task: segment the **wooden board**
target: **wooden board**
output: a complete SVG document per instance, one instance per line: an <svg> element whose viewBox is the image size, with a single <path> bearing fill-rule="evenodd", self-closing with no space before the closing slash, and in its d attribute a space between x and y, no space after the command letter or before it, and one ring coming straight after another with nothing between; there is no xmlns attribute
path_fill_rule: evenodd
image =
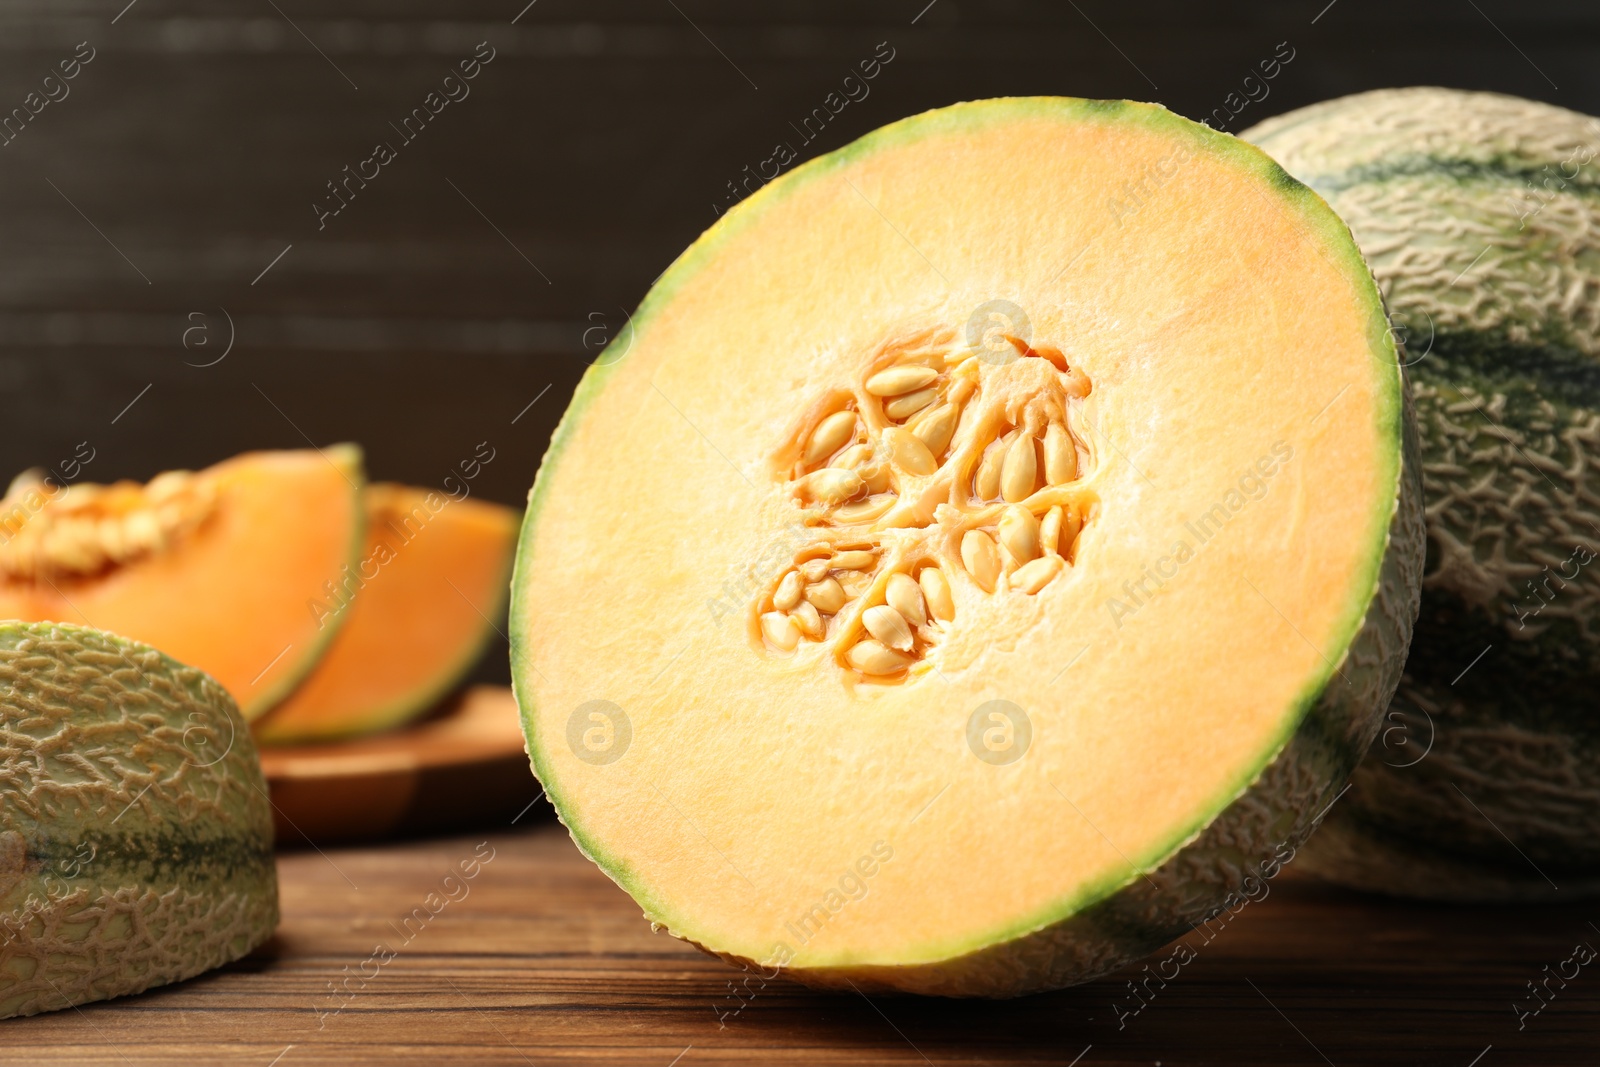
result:
<svg viewBox="0 0 1600 1067"><path fill-rule="evenodd" d="M262 764L274 806L277 838L280 844L325 844L406 836L477 825L503 825L541 794L528 765L516 702L509 687L477 686L465 690L437 715L403 730L343 742L261 748Z"/></svg>
<svg viewBox="0 0 1600 1067"><path fill-rule="evenodd" d="M1138 1013L1119 1022L1112 1006L1134 1004L1126 983L1141 976L1138 969L1070 990L997 1004L823 994L752 977L740 1011L728 987L745 976L663 934L652 934L635 904L583 859L559 825L530 813L517 827L424 843L294 852L280 859L283 920L274 940L246 960L199 979L132 998L1 1023L0 1064L148 1065L182 1063L279 1067L411 1063L534 1065L858 1064L1255 1065L1377 1065L1475 1067L1590 1065L1600 1061L1600 972L1587 967L1520 1031L1511 1003L1530 999L1525 983L1566 959L1580 940L1600 947L1600 904L1505 909L1428 907L1337 891L1285 870L1263 900L1246 906Z"/></svg>

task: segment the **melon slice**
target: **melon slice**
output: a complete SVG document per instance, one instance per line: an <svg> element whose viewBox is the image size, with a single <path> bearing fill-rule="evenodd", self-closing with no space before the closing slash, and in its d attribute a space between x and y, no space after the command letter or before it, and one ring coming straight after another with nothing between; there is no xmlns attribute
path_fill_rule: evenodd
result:
<svg viewBox="0 0 1600 1067"><path fill-rule="evenodd" d="M228 689L247 718L255 718L282 698L313 666L342 622L342 613L318 613L316 605L356 562L364 523L359 498L363 479L360 449L351 444L326 449L246 453L200 472L169 471L145 485L126 481L107 486L19 479L0 506L0 617L84 624L143 641L210 674Z"/></svg>
<svg viewBox="0 0 1600 1067"><path fill-rule="evenodd" d="M270 937L278 918L271 810L255 747L233 701L215 680L136 642L71 624L0 622L0 840L0 1019L58 1009L174 982L239 958Z"/></svg>
<svg viewBox="0 0 1600 1067"><path fill-rule="evenodd" d="M1342 221L1258 150L1151 105L1033 97L968 103L906 119L793 171L730 211L669 269L642 303L632 344L586 374L532 489L513 582L513 673L534 769L579 846L663 928L731 961L830 987L998 997L1085 980L1152 949L1204 919L1249 880L1270 876L1337 795L1396 683L1416 605L1422 546L1418 486L1406 455L1402 376L1377 289Z"/></svg>
<svg viewBox="0 0 1600 1067"><path fill-rule="evenodd" d="M1600 550L1600 474L1592 459L1600 399L1600 192L1596 161L1600 119L1550 105L1497 94L1418 87L1356 94L1272 118L1243 134L1330 200L1366 250L1408 351L1422 449L1430 547L1422 606L1404 679L1374 752L1357 773L1355 788L1304 858L1310 870L1365 889L1429 898L1549 900L1552 892L1600 894L1600 733L1595 728L1594 691L1600 676L1600 588L1593 562Z"/></svg>
<svg viewBox="0 0 1600 1067"><path fill-rule="evenodd" d="M253 727L258 738L267 743L293 743L369 733L399 725L431 707L471 669L497 631L496 620L504 610L519 514L505 506L382 482L366 488L367 542L353 579L325 606L330 610L348 603L348 617L323 658L302 685Z"/></svg>

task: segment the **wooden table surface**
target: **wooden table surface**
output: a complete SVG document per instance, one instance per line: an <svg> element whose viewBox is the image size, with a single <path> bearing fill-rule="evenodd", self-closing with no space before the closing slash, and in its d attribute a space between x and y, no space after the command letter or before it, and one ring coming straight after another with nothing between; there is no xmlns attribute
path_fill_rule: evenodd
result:
<svg viewBox="0 0 1600 1067"><path fill-rule="evenodd" d="M1600 903L1531 909L1429 907L1333 890L1287 869L1260 902L1248 905L1142 1011L1119 1022L1112 1005L1133 1006L1126 984L1138 968L1083 987L1007 1002L965 1002L818 994L779 980L733 1000L728 985L739 973L664 934L652 934L633 902L584 860L541 802L515 829L387 846L285 852L280 859L283 918L275 938L244 961L197 979L134 997L3 1023L0 1064L205 1064L274 1065L397 1063L694 1065L703 1063L1164 1065L1219 1064L1592 1065L1600 1061L1600 974L1583 970L1520 1030L1511 1003L1530 1000L1525 983L1566 959L1580 940L1600 947ZM444 885L445 875L476 859L476 877ZM401 925L432 893L435 915Z"/></svg>

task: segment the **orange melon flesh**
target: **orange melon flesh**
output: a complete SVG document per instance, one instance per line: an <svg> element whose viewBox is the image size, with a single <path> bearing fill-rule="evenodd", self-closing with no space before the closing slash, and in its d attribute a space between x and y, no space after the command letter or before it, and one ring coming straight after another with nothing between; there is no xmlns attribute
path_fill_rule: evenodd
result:
<svg viewBox="0 0 1600 1067"><path fill-rule="evenodd" d="M84 624L143 642L212 676L233 695L247 719L259 716L296 685L317 660L342 618L319 619L309 606L354 560L364 526L359 496L364 478L360 450L351 444L326 449L245 453L193 475L197 483L214 492L215 506L200 525L154 553L92 574L49 574L30 580L0 576L0 617ZM48 522L54 508L68 509L98 487L73 485L35 509L27 500L10 500L4 522L9 541L30 522ZM124 496L138 493L138 486L123 482L106 490Z"/></svg>
<svg viewBox="0 0 1600 1067"><path fill-rule="evenodd" d="M367 541L353 578L338 585L349 615L322 660L301 686L253 727L258 739L268 743L292 743L368 733L401 724L434 705L476 661L493 635L504 607L519 516L511 508L465 498L458 500L430 490L380 482L366 488Z"/></svg>
<svg viewBox="0 0 1600 1067"><path fill-rule="evenodd" d="M1345 659L1374 603L1402 481L1400 377L1376 288L1341 222L1258 151L1151 106L1037 98L960 105L895 124L763 188L691 246L644 301L630 350L588 372L531 494L512 596L514 674L536 772L580 846L667 930L728 958L778 966L804 981L996 996L1087 977L1128 958L1117 944L1074 963L1028 939L1122 891L1131 892L1256 782L1330 686L1365 691L1366 671L1399 672ZM865 537L945 560L955 609L924 669L890 685L851 676L827 643L784 655L767 645L755 620L798 546L828 532L808 527L782 471L821 399L861 388L865 366L889 339L929 327L962 331L975 310L998 298L1025 310L1033 345L1053 345L1093 383L1077 412L1088 468L1072 491L1091 513L1064 572L1035 596L986 592L959 568L960 517L951 510L919 532L861 526ZM967 728L976 708L998 698L1025 709L1033 734L1026 756L1002 767L974 757ZM626 715L626 750L610 761L586 760L575 742L597 700ZM1348 766L1282 794L1280 828L1300 833ZM1005 975L940 980L940 968L1010 943L1017 952ZM1127 944L1148 950L1183 927L1155 911ZM1369 738L1376 697L1338 727ZM1203 540L1193 525L1222 506L1223 521ZM984 378L991 391L1023 388L1016 376ZM1145 175L1138 205L1126 190Z"/></svg>

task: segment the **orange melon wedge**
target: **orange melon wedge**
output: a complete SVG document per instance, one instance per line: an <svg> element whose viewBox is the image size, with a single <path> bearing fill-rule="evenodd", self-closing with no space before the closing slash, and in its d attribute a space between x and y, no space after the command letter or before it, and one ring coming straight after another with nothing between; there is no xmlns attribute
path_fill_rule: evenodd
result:
<svg viewBox="0 0 1600 1067"><path fill-rule="evenodd" d="M294 743L369 733L399 725L429 708L460 681L496 633L495 619L503 613L520 515L509 507L401 485L375 483L366 490L367 543L359 563L321 609L330 612L348 604L347 619L323 660L300 687L254 727L263 743Z"/></svg>
<svg viewBox="0 0 1600 1067"><path fill-rule="evenodd" d="M360 449L348 444L323 449L245 453L200 472L168 471L146 485L123 481L109 486L20 478L0 504L0 618L84 624L149 644L178 660L204 670L229 690L248 719L259 716L295 687L317 661L343 621L342 613L319 615L312 606L355 560L364 525L361 497L364 478Z"/></svg>

